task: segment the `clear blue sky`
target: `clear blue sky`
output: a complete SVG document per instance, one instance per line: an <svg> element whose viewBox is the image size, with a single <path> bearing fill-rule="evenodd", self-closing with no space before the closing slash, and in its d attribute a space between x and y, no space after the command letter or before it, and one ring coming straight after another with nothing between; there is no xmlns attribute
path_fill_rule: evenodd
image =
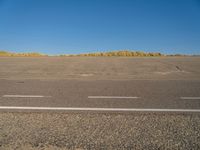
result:
<svg viewBox="0 0 200 150"><path fill-rule="evenodd" d="M0 0L0 50L6 50L18 52L34 51L51 54L72 53L79 53L95 51L115 50L124 49L151 51L157 51L165 53L175 53L200 54L200 0Z"/></svg>

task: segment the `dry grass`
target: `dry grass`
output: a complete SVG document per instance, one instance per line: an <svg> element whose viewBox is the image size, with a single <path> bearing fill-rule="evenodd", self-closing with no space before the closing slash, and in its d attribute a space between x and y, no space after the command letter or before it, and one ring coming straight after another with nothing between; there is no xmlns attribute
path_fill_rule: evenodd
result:
<svg viewBox="0 0 200 150"><path fill-rule="evenodd" d="M141 57L148 56L146 57L153 56L164 56L163 54L156 52L152 53L148 53L140 51L131 51L125 50L121 50L119 51L115 51L105 52L89 53L82 54L72 55L64 55L67 56L96 56L94 57L99 56L97 57L102 56L109 57L116 56L131 57L139 57L137 56Z"/></svg>
<svg viewBox="0 0 200 150"><path fill-rule="evenodd" d="M5 57L35 57L46 56L43 54L33 52L29 53L16 53L4 51L0 51L0 56Z"/></svg>
<svg viewBox="0 0 200 150"><path fill-rule="evenodd" d="M101 52L88 53L78 54L66 54L56 55L54 56L58 56L69 57L78 56L101 57L101 56L106 57L116 57L120 56L125 57L152 57L169 56L186 56L181 54L165 55L158 52L151 52L135 51L123 50L119 50L119 51ZM32 57L49 56L43 54L34 52L26 53L16 53L4 51L0 51L0 57Z"/></svg>
<svg viewBox="0 0 200 150"><path fill-rule="evenodd" d="M68 54L60 55L61 56L86 56L99 57L103 56L104 57L121 57L119 56L124 57L154 57L169 56L185 56L187 55L179 54L171 54L169 55L163 54L159 52L147 52L139 51L123 50L118 50L120 51L116 51L102 52L91 53L75 54L70 54L72 55Z"/></svg>

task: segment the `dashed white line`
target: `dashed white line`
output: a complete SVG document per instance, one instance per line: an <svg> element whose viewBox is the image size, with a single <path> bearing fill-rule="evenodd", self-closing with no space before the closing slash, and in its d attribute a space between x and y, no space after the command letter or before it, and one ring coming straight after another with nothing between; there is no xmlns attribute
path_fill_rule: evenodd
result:
<svg viewBox="0 0 200 150"><path fill-rule="evenodd" d="M140 97L135 97L121 96L88 96L89 99L137 99Z"/></svg>
<svg viewBox="0 0 200 150"><path fill-rule="evenodd" d="M200 112L200 109L157 109L139 108L98 108L82 107L26 107L10 106L0 106L0 109L5 110L37 110L49 110L66 111L104 111L121 112Z"/></svg>
<svg viewBox="0 0 200 150"><path fill-rule="evenodd" d="M200 100L200 97L180 97L180 99L189 100Z"/></svg>
<svg viewBox="0 0 200 150"><path fill-rule="evenodd" d="M38 98L51 97L51 96L35 95L4 95L1 97L12 98Z"/></svg>

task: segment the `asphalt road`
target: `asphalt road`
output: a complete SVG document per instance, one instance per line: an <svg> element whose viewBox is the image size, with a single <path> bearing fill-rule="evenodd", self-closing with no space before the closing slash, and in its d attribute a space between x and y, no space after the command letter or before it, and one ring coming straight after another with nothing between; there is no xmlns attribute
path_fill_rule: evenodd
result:
<svg viewBox="0 0 200 150"><path fill-rule="evenodd" d="M77 108L112 108L117 110L121 108L139 108L143 109L147 108L154 109L200 109L200 81L187 80L181 81L183 80L127 80L123 81L97 80L82 81L74 80L60 80L48 81L28 80L24 81L18 80L0 80L0 95L1 95L0 99L1 105L0 110L5 111L1 106L36 107L55 107L70 108L68 107Z"/></svg>
<svg viewBox="0 0 200 150"><path fill-rule="evenodd" d="M108 149L200 149L200 143L200 61L200 57L135 58L116 57L112 58L78 57L71 57L67 58L61 57L23 58L10 58L2 57L0 63L0 149Z"/></svg>

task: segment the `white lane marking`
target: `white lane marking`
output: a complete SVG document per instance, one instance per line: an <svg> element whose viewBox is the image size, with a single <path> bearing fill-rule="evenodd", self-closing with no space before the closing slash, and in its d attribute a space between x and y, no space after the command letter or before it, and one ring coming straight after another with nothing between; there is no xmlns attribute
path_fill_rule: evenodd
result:
<svg viewBox="0 0 200 150"><path fill-rule="evenodd" d="M4 95L1 97L15 98L39 98L50 97L52 96L48 96L36 95Z"/></svg>
<svg viewBox="0 0 200 150"><path fill-rule="evenodd" d="M193 100L200 100L200 97L180 97L180 99L184 99Z"/></svg>
<svg viewBox="0 0 200 150"><path fill-rule="evenodd" d="M125 112L200 112L200 109L154 109L142 108L144 109L136 108L98 108L82 107L26 107L10 106L0 106L0 109L9 110L9 109L12 110L53 110L74 111L113 111L118 112L116 111Z"/></svg>
<svg viewBox="0 0 200 150"><path fill-rule="evenodd" d="M88 98L93 99L137 99L140 97L134 97L120 96L88 96Z"/></svg>

